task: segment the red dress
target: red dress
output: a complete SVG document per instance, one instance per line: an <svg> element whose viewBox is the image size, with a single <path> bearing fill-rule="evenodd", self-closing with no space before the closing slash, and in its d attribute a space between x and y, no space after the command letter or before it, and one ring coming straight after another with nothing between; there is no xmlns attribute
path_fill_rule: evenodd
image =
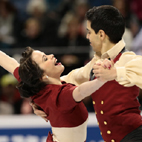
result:
<svg viewBox="0 0 142 142"><path fill-rule="evenodd" d="M76 86L73 85L68 83L62 82L62 85L58 85L52 84L46 85L40 92L30 98L36 103L36 104L42 108L47 115L47 119L49 120L52 127L56 128L67 128L71 129L72 128L74 129L79 126L86 122L88 117L88 113L86 108L82 102L77 103L73 98L72 93ZM16 77L18 81L20 81L18 72L18 68L16 68L14 72L14 76ZM49 134L48 141L50 142L51 140L51 134ZM87 139L85 139L81 142L83 142ZM87 125L84 126L86 127L85 130L87 127ZM73 136L74 135L70 136L73 137ZM73 134L76 135L78 134Z"/></svg>

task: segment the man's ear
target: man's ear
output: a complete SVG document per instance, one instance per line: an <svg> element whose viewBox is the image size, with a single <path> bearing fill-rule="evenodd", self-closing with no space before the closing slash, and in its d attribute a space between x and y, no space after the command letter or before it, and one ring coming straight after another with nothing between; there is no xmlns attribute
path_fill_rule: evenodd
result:
<svg viewBox="0 0 142 142"><path fill-rule="evenodd" d="M98 32L101 40L104 40L106 36L105 32L103 30L99 30L99 32Z"/></svg>

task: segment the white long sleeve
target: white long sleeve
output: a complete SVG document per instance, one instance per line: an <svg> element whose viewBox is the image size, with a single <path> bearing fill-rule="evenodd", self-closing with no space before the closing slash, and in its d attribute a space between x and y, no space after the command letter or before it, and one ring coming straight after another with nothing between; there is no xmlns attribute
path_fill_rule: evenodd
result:
<svg viewBox="0 0 142 142"><path fill-rule="evenodd" d="M120 84L124 86L129 87L135 85L141 88L142 88L142 56L135 55L135 53L131 52L127 52L123 53L118 62L117 61L115 65L117 73L117 77L116 81Z"/></svg>

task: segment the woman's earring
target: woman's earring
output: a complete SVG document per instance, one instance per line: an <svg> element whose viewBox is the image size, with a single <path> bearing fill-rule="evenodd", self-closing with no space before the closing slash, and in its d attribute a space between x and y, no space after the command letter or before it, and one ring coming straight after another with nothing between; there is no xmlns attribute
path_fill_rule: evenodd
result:
<svg viewBox="0 0 142 142"><path fill-rule="evenodd" d="M48 76L46 75L47 80L48 78Z"/></svg>

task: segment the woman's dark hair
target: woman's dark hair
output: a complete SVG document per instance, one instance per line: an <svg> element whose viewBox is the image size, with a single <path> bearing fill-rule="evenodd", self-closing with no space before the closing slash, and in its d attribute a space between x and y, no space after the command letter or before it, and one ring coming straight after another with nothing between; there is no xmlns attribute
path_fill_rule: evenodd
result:
<svg viewBox="0 0 142 142"><path fill-rule="evenodd" d="M21 97L27 98L31 96L36 95L46 84L46 83L42 81L42 78L44 71L40 69L38 65L32 60L31 56L34 50L30 47L29 48L28 46L22 54L22 58L20 60L19 74L21 81L18 85L17 87L19 90Z"/></svg>
<svg viewBox="0 0 142 142"><path fill-rule="evenodd" d="M98 33L99 30L102 30L108 35L109 39L112 43L116 43L120 41L121 40L125 30L125 22L123 17L121 13L115 7L108 5L104 5L102 6L94 7L91 9L87 11L86 15L87 21L88 19L91 23L91 28L96 32L94 33Z"/></svg>

